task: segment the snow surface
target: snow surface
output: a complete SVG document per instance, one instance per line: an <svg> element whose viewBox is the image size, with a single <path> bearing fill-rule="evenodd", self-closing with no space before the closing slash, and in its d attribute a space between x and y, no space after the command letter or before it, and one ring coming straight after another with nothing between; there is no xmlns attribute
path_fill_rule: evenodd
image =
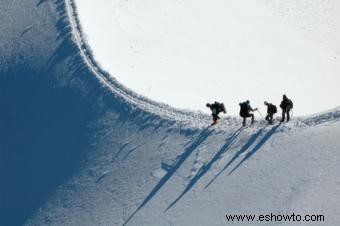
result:
<svg viewBox="0 0 340 226"><path fill-rule="evenodd" d="M208 112L205 103L217 100L224 102L229 113L236 116L239 110L238 103L249 99L254 107L258 107L264 112L264 100L279 104L283 93L287 94L295 103L294 115L306 115L330 109L339 105L340 87L340 68L339 53L340 27L338 22L340 18L340 0L316 1L305 0L299 1L233 0L229 1L219 0L179 0L175 1L161 0L140 0L136 1L104 0L99 1L87 0L76 0L80 20L88 42L97 61L120 82L133 90L154 100L166 103L179 108Z"/></svg>
<svg viewBox="0 0 340 226"><path fill-rule="evenodd" d="M143 97L123 86L97 64L83 36L73 1L67 0L1 0L0 20L3 30L0 37L0 225L122 225L151 226L167 225L184 226L227 225L225 214L324 214L325 222L307 223L302 221L299 225L340 225L340 177L339 173L340 147L340 107L307 117L293 118L292 122L270 126L258 119L253 127L240 128L241 120L237 117L226 117L216 127L207 127L212 122L208 114L179 110ZM236 225L273 225L273 222L244 222ZM297 225L281 221L280 225Z"/></svg>

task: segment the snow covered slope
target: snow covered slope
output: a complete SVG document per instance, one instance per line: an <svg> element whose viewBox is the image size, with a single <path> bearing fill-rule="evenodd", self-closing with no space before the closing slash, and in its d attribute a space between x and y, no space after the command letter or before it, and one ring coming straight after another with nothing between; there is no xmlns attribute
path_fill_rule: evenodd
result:
<svg viewBox="0 0 340 226"><path fill-rule="evenodd" d="M306 39L317 43L321 43L324 47L336 52L338 56L340 52L339 36L340 34L339 18L340 10L340 2L336 0L313 0L315 1L303 0L296 1L294 0L288 0L284 1L278 0L257 0L258 2L263 3L264 6L271 10L271 14L278 16L287 23L294 27L299 31L300 36L302 36Z"/></svg>
<svg viewBox="0 0 340 226"><path fill-rule="evenodd" d="M289 126L266 127L262 125L253 128L242 130L236 125L223 132L207 129L183 133L173 130L169 133L165 128L160 128L155 131L153 127L147 127L142 131L143 135L130 134L115 145L117 135L115 131L107 132L100 145L100 150L90 156L81 173L59 189L36 217L29 221L28 225L37 225L49 223L53 225L90 225L123 225L123 221L130 225L223 225L227 223L224 215L229 214L324 214L327 221L323 225L336 225L340 223L338 215L340 180L338 173L339 167L339 121L316 126L293 129ZM245 225L257 225L252 222Z"/></svg>
<svg viewBox="0 0 340 226"><path fill-rule="evenodd" d="M285 92L296 104L295 115L306 115L330 109L339 104L340 82L339 42L340 38L340 1L336 0L298 0L269 0L179 0L175 1L163 0L137 0L133 1L107 0L96 1L90 0L75 0L78 10L81 23L96 60L116 78L129 88L152 99L185 109L208 111L204 104L216 100L224 102L230 115L238 115L238 102L249 99L253 105L264 111L264 99L278 104Z"/></svg>
<svg viewBox="0 0 340 226"><path fill-rule="evenodd" d="M74 8L70 0L2 0L0 4L1 12L0 19L3 30L0 37L0 225L205 225L227 225L225 214L268 214L272 213L323 214L326 220L320 225L338 225L340 221L338 214L340 195L339 157L340 113L339 108L310 117L298 118L288 124L268 126L259 121L252 127L241 129L239 118L225 117L217 127L207 128L211 118L207 115L177 110L139 96L121 85L98 67L79 32L78 22L73 13ZM241 225L261 225L266 223L250 222Z"/></svg>

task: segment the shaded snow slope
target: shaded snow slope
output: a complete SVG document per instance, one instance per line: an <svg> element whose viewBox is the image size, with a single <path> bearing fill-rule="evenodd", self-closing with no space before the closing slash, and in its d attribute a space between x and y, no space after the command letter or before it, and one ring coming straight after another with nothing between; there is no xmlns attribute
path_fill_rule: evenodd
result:
<svg viewBox="0 0 340 226"><path fill-rule="evenodd" d="M71 1L53 0L4 0L0 2L2 31L0 40L0 225L124 225L187 225L225 225L224 215L228 213L248 214L273 212L278 213L324 214L326 218L325 225L339 225L338 211L339 207L339 161L340 108L313 117L296 119L289 124L267 127L259 121L253 128L240 129L240 119L226 117L218 127L206 128L211 119L206 115L177 110L141 97L121 85L98 67L77 29L77 19L73 17Z"/></svg>
<svg viewBox="0 0 340 226"><path fill-rule="evenodd" d="M80 20L89 43L98 62L121 82L135 91L152 99L185 109L208 111L204 104L216 100L224 102L230 115L238 115L238 102L249 100L264 112L263 100L278 104L285 92L296 104L295 115L306 115L330 109L339 104L340 88L340 69L338 41L340 37L339 19L340 5L339 0L315 1L305 0L273 1L233 0L229 1L219 0L180 0L176 1L160 0L140 0L136 1L104 0L99 2L91 0L76 0Z"/></svg>

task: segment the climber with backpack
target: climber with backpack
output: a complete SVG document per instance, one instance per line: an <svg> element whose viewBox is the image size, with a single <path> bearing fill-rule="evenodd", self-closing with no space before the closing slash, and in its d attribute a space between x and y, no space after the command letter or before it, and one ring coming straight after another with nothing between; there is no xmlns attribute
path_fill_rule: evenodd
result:
<svg viewBox="0 0 340 226"><path fill-rule="evenodd" d="M253 109L250 105L250 101L248 100L242 103L239 103L240 107L240 115L243 119L243 126L247 125L246 124L246 118L251 117L251 124L255 123L254 122L254 114L249 112L253 112L257 110L257 108Z"/></svg>
<svg viewBox="0 0 340 226"><path fill-rule="evenodd" d="M274 104L270 103L269 103L266 101L265 100L264 105L268 106L267 107L267 116L264 118L267 120L269 124L273 124L273 117L276 112L277 114L277 108Z"/></svg>
<svg viewBox="0 0 340 226"><path fill-rule="evenodd" d="M210 125L215 125L218 121L221 118L217 115L219 115L219 113L224 112L222 113L226 114L226 110L224 104L222 103L216 102L215 100L215 102L211 104L209 103L206 104L206 108L207 106L212 112L213 123Z"/></svg>
<svg viewBox="0 0 340 226"><path fill-rule="evenodd" d="M283 99L280 105L280 107L282 110L282 117L281 122L284 122L285 121L285 117L287 114L287 123L290 119L290 112L292 108L293 110L293 103L289 98L288 99L286 95L283 95Z"/></svg>

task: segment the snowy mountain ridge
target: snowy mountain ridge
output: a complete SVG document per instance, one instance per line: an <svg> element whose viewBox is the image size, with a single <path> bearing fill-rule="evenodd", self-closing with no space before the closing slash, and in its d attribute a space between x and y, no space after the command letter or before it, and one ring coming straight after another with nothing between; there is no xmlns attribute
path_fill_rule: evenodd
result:
<svg viewBox="0 0 340 226"><path fill-rule="evenodd" d="M210 115L174 109L139 96L108 76L93 59L90 49L83 40L72 2L68 0L29 0L24 2L17 0L6 0L0 3L3 12L2 23L11 24L1 37L0 74L0 225L210 225L227 225L225 214L265 214L272 213L323 214L326 220L320 225L336 225L340 223L338 214L340 195L339 160L340 108L312 116L297 118L286 124L266 125L259 116L254 127L241 128L240 118L232 117L223 118L217 127L209 128ZM272 225L272 222L243 222L242 225ZM309 225L303 221L300 225ZM288 222L282 225L293 225Z"/></svg>
<svg viewBox="0 0 340 226"><path fill-rule="evenodd" d="M151 111L156 114L171 120L182 121L183 118L192 120L191 125L196 125L204 119L207 120L207 115L199 112L194 112L182 109L175 109L170 106L169 105L153 101L138 94L123 85L101 67L99 63L96 61L90 46L86 43L80 22L76 13L76 6L72 0L67 0L66 2L68 6L67 10L70 20L70 25L72 28L72 33L76 40L76 43L81 51L85 63L88 64L100 81L107 86L110 87L112 92L117 93L131 103L146 111ZM313 124L317 124L321 121L329 119L338 118L340 107L313 115L309 117L298 117L302 123ZM237 117L232 117L232 120L237 120ZM319 121L319 117L325 119ZM205 121L203 125L207 125ZM235 106L236 109L239 106Z"/></svg>
<svg viewBox="0 0 340 226"><path fill-rule="evenodd" d="M77 16L82 25L82 37L92 48L92 54L100 65L123 84L136 92L156 101L167 103L177 108L181 108L210 113L203 105L214 100L224 102L229 114L234 116L238 116L238 103L249 99L254 106L265 112L264 100L278 104L284 92L296 103L295 115L299 116L317 113L333 108L338 101L340 87L339 74L340 70L338 58L337 39L340 35L338 21L339 2L335 0L323 1L288 1L236 0L227 1L219 0L181 0L177 1L155 0L122 1L118 0L105 0L98 3L90 0L76 0Z"/></svg>

